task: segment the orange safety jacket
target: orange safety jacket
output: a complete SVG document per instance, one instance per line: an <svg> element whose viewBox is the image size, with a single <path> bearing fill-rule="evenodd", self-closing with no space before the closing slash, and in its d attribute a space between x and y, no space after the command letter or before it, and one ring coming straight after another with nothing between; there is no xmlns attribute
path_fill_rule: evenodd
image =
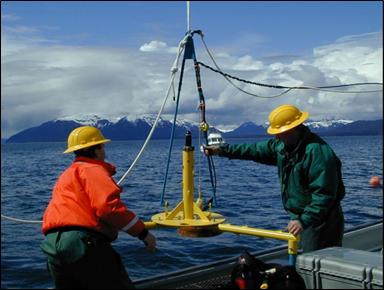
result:
<svg viewBox="0 0 384 290"><path fill-rule="evenodd" d="M121 189L113 179L112 176L115 172L115 168L112 164L84 157L77 157L72 165L62 173L54 187L52 197L44 214L43 220L42 231L45 235L51 229L70 226L78 226L95 230L107 236L112 240L116 239L119 230L126 232L133 236L138 236L145 228L144 223L137 217L135 213L129 210L120 199Z"/></svg>

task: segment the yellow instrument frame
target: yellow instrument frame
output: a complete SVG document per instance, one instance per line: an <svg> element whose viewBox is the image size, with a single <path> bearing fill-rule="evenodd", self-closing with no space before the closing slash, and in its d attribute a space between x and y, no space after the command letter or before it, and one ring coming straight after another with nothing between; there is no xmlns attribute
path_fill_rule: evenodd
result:
<svg viewBox="0 0 384 290"><path fill-rule="evenodd" d="M220 214L209 211L202 211L194 200L194 150L193 146L185 146L182 153L183 167L183 180L182 184L183 194L183 198L174 209L169 213L166 207L164 212L153 215L150 222L145 222L146 229L154 229L158 227L172 227L179 228L179 232L183 235L196 237L203 236L210 236L226 232L256 236L264 238L271 238L280 240L284 240L288 242L288 251L290 264L294 264L298 250L299 237L289 233L278 230L271 230L256 228L245 226L239 226L228 224L224 224L225 218ZM197 234L201 231L202 235ZM207 235L207 232L213 233Z"/></svg>

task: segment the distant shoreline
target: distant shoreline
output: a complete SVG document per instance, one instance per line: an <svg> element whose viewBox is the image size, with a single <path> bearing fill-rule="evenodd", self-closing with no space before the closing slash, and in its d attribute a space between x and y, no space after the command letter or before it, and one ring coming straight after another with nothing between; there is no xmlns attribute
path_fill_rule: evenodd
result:
<svg viewBox="0 0 384 290"><path fill-rule="evenodd" d="M383 134L347 134L349 133L343 134L321 134L315 133L318 135L322 137L343 137L347 136L350 137L356 136L357 137L366 136L383 136ZM7 142L8 139L3 138L2 140L1 138L1 144L10 144L31 143L58 143L65 142L68 140L63 140L59 141L55 140L49 141L29 141ZM247 139L264 137L269 138L274 138L270 135L253 135L231 136L225 136L225 134L224 133L224 138L228 140L237 139ZM146 139L141 138L139 139L114 139L114 141L142 141ZM152 138L152 140L167 140L170 138ZM179 140L183 140L183 137L176 137L173 139Z"/></svg>
<svg viewBox="0 0 384 290"><path fill-rule="evenodd" d="M305 124L312 132L322 136L368 136L383 135L383 119L378 120L363 120L353 121L346 123L342 120L322 121L315 121ZM50 142L55 142L66 141L69 133L75 128L86 124L84 120L81 124L72 120L53 120L42 124L36 127L32 127L19 132L14 135L7 138L2 138L2 143ZM123 119L115 123L100 119L96 123L89 120L87 124L90 124L100 129L107 138L114 140L145 140L154 124L144 119L138 119L133 122ZM152 137L155 140L169 139L171 135L171 131L174 130L174 138L184 138L185 131L191 131L193 136L198 136L200 131L199 124L185 121L177 123L173 130L173 123L164 119L157 126ZM213 126L211 127L209 132L220 132L225 139L232 138L252 138L265 136L269 136L265 125L258 125L252 122L247 122L242 124L237 128L231 131L223 132Z"/></svg>

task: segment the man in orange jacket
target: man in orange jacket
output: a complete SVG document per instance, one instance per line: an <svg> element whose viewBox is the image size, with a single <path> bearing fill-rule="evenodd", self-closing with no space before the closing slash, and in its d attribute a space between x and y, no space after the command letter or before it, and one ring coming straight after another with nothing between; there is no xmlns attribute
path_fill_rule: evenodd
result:
<svg viewBox="0 0 384 290"><path fill-rule="evenodd" d="M98 129L90 126L83 126L73 130L68 137L68 148L64 153L74 152L76 157L72 165L63 172L54 187L51 200L44 214L42 230L46 237L42 243L41 248L48 258L48 268L57 289L74 288L97 289L121 289L134 288L119 255L112 247L110 243L117 238L118 231L123 231L142 240L150 252L156 249L156 239L145 227L143 222L131 211L123 203L120 198L121 189L111 176L115 173L115 167L111 164L104 161L105 157L104 143L109 142Z"/></svg>

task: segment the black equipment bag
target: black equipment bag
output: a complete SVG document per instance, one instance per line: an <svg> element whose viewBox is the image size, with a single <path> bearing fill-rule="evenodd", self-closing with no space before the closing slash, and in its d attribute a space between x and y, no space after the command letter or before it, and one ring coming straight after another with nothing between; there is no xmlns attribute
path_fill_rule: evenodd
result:
<svg viewBox="0 0 384 290"><path fill-rule="evenodd" d="M251 255L248 251L245 251L238 259L237 263L233 269L231 275L231 285L226 285L228 287L234 289L306 289L305 283L303 279L296 271L295 266L283 266L279 264L267 264Z"/></svg>

